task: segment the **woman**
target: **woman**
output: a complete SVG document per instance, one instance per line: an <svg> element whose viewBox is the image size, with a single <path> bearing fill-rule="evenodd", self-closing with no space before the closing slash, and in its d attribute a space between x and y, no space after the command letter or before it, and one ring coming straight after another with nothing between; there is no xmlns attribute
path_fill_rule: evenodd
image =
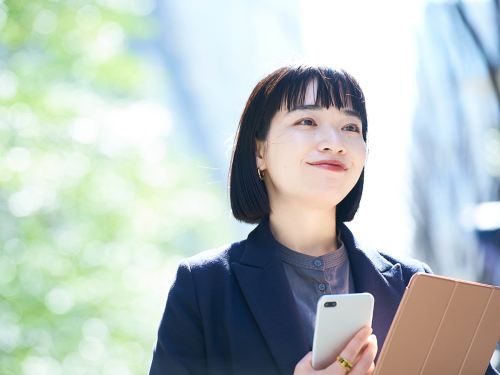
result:
<svg viewBox="0 0 500 375"><path fill-rule="evenodd" d="M392 256L359 246L345 223L353 219L361 199L366 155L367 119L364 96L356 80L345 71L304 64L284 66L265 77L253 90L241 118L232 158L230 178L230 198L234 218L247 223L259 223L246 240L203 253L181 262L175 281L170 290L160 327L150 374L346 374L356 375L373 373L378 352L382 346L407 284L415 272L431 272L428 266L416 260ZM311 352L316 303L321 294L368 292L374 296L373 335L368 327L359 331L340 355L346 361L336 361L325 370L315 371L311 366Z"/></svg>

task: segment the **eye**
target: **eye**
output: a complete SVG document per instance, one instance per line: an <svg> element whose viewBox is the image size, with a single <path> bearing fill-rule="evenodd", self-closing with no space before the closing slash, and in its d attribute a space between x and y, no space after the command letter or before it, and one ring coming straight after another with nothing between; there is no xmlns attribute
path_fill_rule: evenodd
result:
<svg viewBox="0 0 500 375"><path fill-rule="evenodd" d="M354 124L350 124L346 126L343 129L354 132L360 133L360 129L358 125Z"/></svg>
<svg viewBox="0 0 500 375"><path fill-rule="evenodd" d="M299 121L295 124L298 125L303 125L312 126L316 125L313 120L309 119L303 119Z"/></svg>

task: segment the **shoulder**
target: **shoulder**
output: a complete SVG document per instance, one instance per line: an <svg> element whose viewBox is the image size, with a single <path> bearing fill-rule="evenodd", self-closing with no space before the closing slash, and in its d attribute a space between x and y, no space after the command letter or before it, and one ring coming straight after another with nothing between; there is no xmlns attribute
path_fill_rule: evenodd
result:
<svg viewBox="0 0 500 375"><path fill-rule="evenodd" d="M404 268L409 270L407 271L413 271L413 273L420 272L433 273L429 266L425 263L413 258L403 256L384 253L379 251L379 254L392 264L400 264Z"/></svg>
<svg viewBox="0 0 500 375"><path fill-rule="evenodd" d="M404 273L412 274L418 272L432 273L432 271L428 265L416 259L404 256L391 254L386 253L373 248L367 244L361 241L353 235L350 229L343 223L341 223L340 227L342 238L347 249L350 253L355 255L369 258L376 268L383 272L386 268L390 268L398 264L400 265Z"/></svg>
<svg viewBox="0 0 500 375"><path fill-rule="evenodd" d="M359 255L367 256L374 265L380 272L384 272L387 270L399 265L401 268L402 275L405 283L407 285L414 274L419 272L432 274L433 273L430 267L425 263L419 260L407 256L391 254L374 249L365 243L362 243L353 238L355 252L357 251Z"/></svg>
<svg viewBox="0 0 500 375"><path fill-rule="evenodd" d="M186 304L196 302L200 309L209 305L216 306L224 302L224 295L236 285L236 279L231 265L240 259L245 246L245 240L231 244L227 244L218 248L204 251L191 257L184 259L180 262L175 276L170 288L169 296L166 300L177 301L187 301Z"/></svg>
<svg viewBox="0 0 500 375"><path fill-rule="evenodd" d="M400 255L388 254L384 252L378 251L378 254L391 264L395 265L399 264L400 265L405 285L409 285L408 284L411 278L414 274L419 272L424 273L433 273L431 269L427 264L416 259Z"/></svg>
<svg viewBox="0 0 500 375"><path fill-rule="evenodd" d="M244 250L246 241L245 240L234 243L224 245L218 248L207 250L181 261L180 267L183 267L193 273L209 273L225 271L230 272L231 264L239 261Z"/></svg>

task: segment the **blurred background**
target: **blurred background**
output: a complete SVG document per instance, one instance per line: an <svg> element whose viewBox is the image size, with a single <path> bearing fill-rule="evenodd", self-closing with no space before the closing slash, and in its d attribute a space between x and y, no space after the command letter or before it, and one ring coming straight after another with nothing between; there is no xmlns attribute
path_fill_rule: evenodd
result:
<svg viewBox="0 0 500 375"><path fill-rule="evenodd" d="M143 0L0 0L0 375L88 374L125 375L148 373L157 327L179 259L244 238L254 226L239 224L231 217L226 187L231 146L241 112L253 87L265 74L293 58L301 56L341 66L357 77L366 94L370 128L364 195L358 215L349 225L360 241L382 251L416 257L428 263L435 273L500 286L500 73L500 8L498 0L483 1L259 0L167 1ZM400 236L391 242L386 241L388 228ZM500 368L500 351L491 360Z"/></svg>

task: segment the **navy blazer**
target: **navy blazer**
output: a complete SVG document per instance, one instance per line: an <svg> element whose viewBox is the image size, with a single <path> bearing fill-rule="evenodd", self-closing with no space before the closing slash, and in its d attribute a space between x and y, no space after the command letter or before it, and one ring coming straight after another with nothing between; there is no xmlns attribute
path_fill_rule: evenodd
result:
<svg viewBox="0 0 500 375"><path fill-rule="evenodd" d="M251 232L246 240L199 254L182 262L168 296L165 310L160 325L149 375L184 374L207 374L214 375L237 374L293 374L295 366L309 351L307 337L273 236L266 218ZM374 296L373 332L377 337L380 351L406 287L412 275L417 272L432 272L425 263L407 258L390 256L367 248L361 249L348 228L342 223L339 227L349 258L356 292L368 292ZM487 375L499 374L489 366Z"/></svg>

